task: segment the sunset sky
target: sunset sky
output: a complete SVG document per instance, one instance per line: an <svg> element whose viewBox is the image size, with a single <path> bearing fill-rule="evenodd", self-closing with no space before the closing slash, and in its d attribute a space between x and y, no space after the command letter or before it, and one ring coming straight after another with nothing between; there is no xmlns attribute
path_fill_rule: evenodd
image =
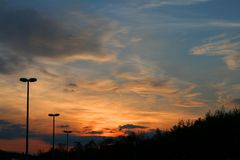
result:
<svg viewBox="0 0 240 160"><path fill-rule="evenodd" d="M219 108L224 105L227 109L240 105L240 23L239 0L20 0L0 0L0 125L0 150L24 151L24 147L26 107L26 84L19 81L19 77L36 77L38 81L30 84L30 132L31 141L30 151L35 152L39 150L49 149L51 142L52 120L47 113L61 113L56 122L57 143L66 143L62 132L66 126L74 132L72 136L74 140L85 140L92 136L118 136L128 129L138 129L146 131L151 131L157 127L165 131L182 119L195 119L204 115L207 111Z"/></svg>

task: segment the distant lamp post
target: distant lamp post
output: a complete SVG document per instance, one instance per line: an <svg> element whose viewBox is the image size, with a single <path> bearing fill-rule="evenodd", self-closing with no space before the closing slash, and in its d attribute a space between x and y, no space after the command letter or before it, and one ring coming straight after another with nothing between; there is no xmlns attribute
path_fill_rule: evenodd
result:
<svg viewBox="0 0 240 160"><path fill-rule="evenodd" d="M35 82L38 80L35 78L28 78L30 79L24 78L23 78L18 79L22 82L27 83L27 108L26 123L26 148L25 152L26 160L28 160L29 143L29 86L30 82Z"/></svg>
<svg viewBox="0 0 240 160"><path fill-rule="evenodd" d="M54 160L55 158L55 152L54 154L55 150L55 117L60 116L60 114L56 113L51 113L47 115L53 118L53 126L52 141L52 159Z"/></svg>
<svg viewBox="0 0 240 160"><path fill-rule="evenodd" d="M69 134L73 132L69 130L65 130L62 132L66 133L67 137L67 159L69 159L69 154L68 150L69 144Z"/></svg>

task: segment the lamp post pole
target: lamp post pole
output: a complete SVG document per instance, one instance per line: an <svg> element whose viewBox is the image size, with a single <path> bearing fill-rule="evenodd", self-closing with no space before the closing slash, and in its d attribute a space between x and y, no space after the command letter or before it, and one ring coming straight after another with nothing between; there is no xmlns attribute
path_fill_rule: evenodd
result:
<svg viewBox="0 0 240 160"><path fill-rule="evenodd" d="M69 130L65 130L62 132L66 133L67 137L67 159L69 159L69 154L68 150L69 142L69 134L73 132Z"/></svg>
<svg viewBox="0 0 240 160"><path fill-rule="evenodd" d="M35 82L38 80L35 78L28 78L30 79L24 78L20 78L20 81L23 82L27 83L27 108L26 123L26 141L25 156L26 160L28 160L29 143L29 86L30 82Z"/></svg>
<svg viewBox="0 0 240 160"><path fill-rule="evenodd" d="M48 116L53 117L53 131L52 135L53 133L52 138L52 159L54 160L55 158L55 152L54 154L55 150L55 117L59 116L61 114L55 113L53 114L48 114Z"/></svg>

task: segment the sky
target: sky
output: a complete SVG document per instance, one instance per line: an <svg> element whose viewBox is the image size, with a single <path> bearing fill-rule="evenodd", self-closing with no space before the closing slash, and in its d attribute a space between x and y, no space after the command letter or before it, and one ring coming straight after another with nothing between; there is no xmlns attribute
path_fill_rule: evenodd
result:
<svg viewBox="0 0 240 160"><path fill-rule="evenodd" d="M240 105L240 78L239 74L240 64L240 1L236 0L114 0L33 0L0 0L0 95L0 149L4 150L24 152L24 147L26 108L26 84L19 81L19 77L36 77L38 81L30 84L30 153L48 149L51 144L52 119L48 117L48 113L60 113L56 120L57 143L65 143L65 135L61 132L65 129L73 130L72 141L85 141L92 138L97 140L101 137L111 137L122 135L129 130L143 130L147 132L157 128L164 130L169 129L180 120L193 120L204 115L209 110L213 111L224 106L227 110Z"/></svg>

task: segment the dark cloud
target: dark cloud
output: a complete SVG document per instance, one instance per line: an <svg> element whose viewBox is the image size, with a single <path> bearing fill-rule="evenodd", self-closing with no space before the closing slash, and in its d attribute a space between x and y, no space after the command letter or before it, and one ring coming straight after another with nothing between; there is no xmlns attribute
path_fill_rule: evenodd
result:
<svg viewBox="0 0 240 160"><path fill-rule="evenodd" d="M74 83L70 83L66 85L66 89L65 87L63 91L66 92L71 92L69 93L73 92L77 92L76 91L78 87L78 85Z"/></svg>
<svg viewBox="0 0 240 160"><path fill-rule="evenodd" d="M78 33L74 31L66 30L61 23L55 20L48 17L42 15L38 12L34 10L26 9L24 10L19 10L10 12L8 11L4 12L0 17L1 24L0 25L0 39L3 44L10 48L27 56L31 56L31 55L51 57L59 56L63 56L82 53L85 52L98 52L100 48L101 44L100 40L101 32L97 33L93 30L91 34L87 29L83 28L79 28Z"/></svg>
<svg viewBox="0 0 240 160"><path fill-rule="evenodd" d="M132 124L125 124L127 125L119 126L119 130L128 129L144 129L148 127L136 125Z"/></svg>
<svg viewBox="0 0 240 160"><path fill-rule="evenodd" d="M89 131L91 132L87 132L87 134L95 134L93 135L98 134L103 134L103 131Z"/></svg>
<svg viewBox="0 0 240 160"><path fill-rule="evenodd" d="M17 124L4 120L0 120L0 139L10 139L25 138L25 132L26 134L25 126L21 124ZM92 136L80 136L72 134L71 135L70 133L69 138L70 145L74 145L74 142L79 142L79 141L84 144L85 144L92 140L98 142L104 139L106 137ZM49 144L53 143L52 142L52 134L47 134L30 131L29 136L32 140L33 139L41 140ZM62 134L56 134L56 144L61 144L66 142L66 136L63 132Z"/></svg>
<svg viewBox="0 0 240 160"><path fill-rule="evenodd" d="M109 128L108 128L104 128L104 130L113 130Z"/></svg>
<svg viewBox="0 0 240 160"><path fill-rule="evenodd" d="M0 120L0 139L10 139L21 138L25 136L25 129L24 125L20 124L16 124L9 122L5 120Z"/></svg>
<svg viewBox="0 0 240 160"><path fill-rule="evenodd" d="M87 133L92 131L92 127L90 126L86 126L81 129L82 133Z"/></svg>
<svg viewBox="0 0 240 160"><path fill-rule="evenodd" d="M56 58L65 58L73 56L82 56L84 60L93 59L91 60L106 59L112 56L111 54L103 53L101 40L103 35L108 31L108 22L104 21L99 18L98 19L93 16L86 16L83 12L78 14L82 14L80 20L83 25L75 26L74 27L69 24L65 24L67 22L60 18L54 18L32 9L20 9L16 10L8 9L2 9L0 12L0 49L3 48L10 53L7 54L0 51L0 73L7 73L15 70L18 68L23 68L22 63L31 62L35 57Z"/></svg>
<svg viewBox="0 0 240 160"><path fill-rule="evenodd" d="M78 87L78 85L74 83L70 83L66 86L74 88L77 87Z"/></svg>
<svg viewBox="0 0 240 160"><path fill-rule="evenodd" d="M63 124L56 127L61 128L69 128L70 126L71 125Z"/></svg>

